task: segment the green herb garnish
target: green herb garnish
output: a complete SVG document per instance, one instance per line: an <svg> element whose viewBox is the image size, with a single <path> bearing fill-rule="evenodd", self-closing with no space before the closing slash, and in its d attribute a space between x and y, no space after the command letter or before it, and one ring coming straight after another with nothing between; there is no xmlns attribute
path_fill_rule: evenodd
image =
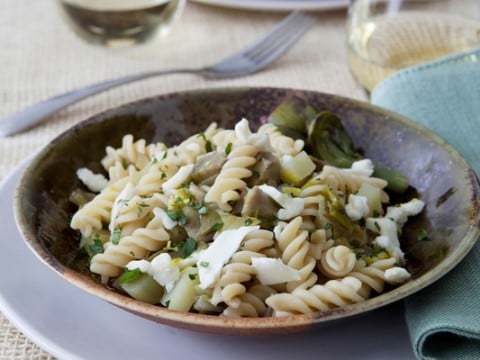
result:
<svg viewBox="0 0 480 360"><path fill-rule="evenodd" d="M205 141L205 150L207 153L212 151L213 150L211 141L207 139L205 134L203 132L198 135Z"/></svg>
<svg viewBox="0 0 480 360"><path fill-rule="evenodd" d="M422 229L417 236L417 240L419 241L423 241L428 239L429 237L428 232L424 229Z"/></svg>
<svg viewBox="0 0 480 360"><path fill-rule="evenodd" d="M186 225L187 221L187 218L185 214L182 210L167 210L166 212L169 217L180 225Z"/></svg>
<svg viewBox="0 0 480 360"><path fill-rule="evenodd" d="M103 244L99 237L100 235L97 233L94 238L93 241L93 243L89 245L89 249L92 257L95 255L103 252Z"/></svg>
<svg viewBox="0 0 480 360"><path fill-rule="evenodd" d="M187 258L189 256L195 251L197 244L194 238L190 237L188 237L183 243L181 246L181 251L183 258Z"/></svg>
<svg viewBox="0 0 480 360"><path fill-rule="evenodd" d="M115 227L111 235L111 236L110 240L112 244L117 245L119 245L118 244L120 240L121 234L121 230L122 230L120 226L116 226L118 227Z"/></svg>
<svg viewBox="0 0 480 360"><path fill-rule="evenodd" d="M119 283L122 284L128 283L135 280L139 278L143 275L143 272L138 268L132 269L134 270L129 270L125 268L124 273L120 276L119 281Z"/></svg>

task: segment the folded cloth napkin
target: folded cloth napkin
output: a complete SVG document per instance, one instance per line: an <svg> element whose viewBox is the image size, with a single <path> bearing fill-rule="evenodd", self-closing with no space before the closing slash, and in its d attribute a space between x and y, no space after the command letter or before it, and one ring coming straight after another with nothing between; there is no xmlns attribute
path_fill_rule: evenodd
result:
<svg viewBox="0 0 480 360"><path fill-rule="evenodd" d="M480 175L480 48L471 51L402 70L383 81L371 92L371 103L401 114L429 128L444 138L459 151L476 172ZM480 240L463 261L453 270L437 282L405 300L406 317L411 339L416 356L421 359L480 359Z"/></svg>

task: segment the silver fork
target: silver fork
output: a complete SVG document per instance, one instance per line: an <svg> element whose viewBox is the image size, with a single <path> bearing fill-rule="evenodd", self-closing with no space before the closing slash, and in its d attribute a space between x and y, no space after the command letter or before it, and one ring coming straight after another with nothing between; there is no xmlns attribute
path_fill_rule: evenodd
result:
<svg viewBox="0 0 480 360"><path fill-rule="evenodd" d="M178 73L185 73L196 74L208 79L234 77L250 74L264 68L269 65L283 54L312 26L315 21L313 17L300 11L294 11L271 30L263 37L256 42L240 52L212 65L200 68L182 68L147 72L126 76L81 88L44 100L10 116L0 122L0 136L7 136L18 132L35 124L52 115L57 111L85 98L117 86L156 76Z"/></svg>

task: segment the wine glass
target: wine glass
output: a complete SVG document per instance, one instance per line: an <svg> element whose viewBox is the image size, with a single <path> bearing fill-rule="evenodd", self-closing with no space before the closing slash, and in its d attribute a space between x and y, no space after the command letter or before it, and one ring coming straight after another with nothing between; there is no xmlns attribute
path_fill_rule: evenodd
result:
<svg viewBox="0 0 480 360"><path fill-rule="evenodd" d="M435 60L448 55L463 52L480 46L480 0L352 0L349 8L347 28L348 35L347 44L347 57L349 66L353 74L369 92L383 79L400 69L424 62Z"/></svg>
<svg viewBox="0 0 480 360"><path fill-rule="evenodd" d="M144 43L158 37L165 36L169 32L172 25L180 16L187 0L58 0L63 15L76 34L87 42L112 47L126 47Z"/></svg>

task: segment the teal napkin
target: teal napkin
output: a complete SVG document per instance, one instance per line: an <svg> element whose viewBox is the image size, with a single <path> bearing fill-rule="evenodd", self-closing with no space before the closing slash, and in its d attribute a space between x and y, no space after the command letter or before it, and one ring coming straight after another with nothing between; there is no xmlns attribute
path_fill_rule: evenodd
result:
<svg viewBox="0 0 480 360"><path fill-rule="evenodd" d="M371 92L371 103L401 114L429 128L444 138L462 154L476 172L480 175L480 47L472 51L402 70L383 81ZM477 242L473 249L459 265L439 281L405 300L406 319L415 353L419 359L480 359L480 242Z"/></svg>

